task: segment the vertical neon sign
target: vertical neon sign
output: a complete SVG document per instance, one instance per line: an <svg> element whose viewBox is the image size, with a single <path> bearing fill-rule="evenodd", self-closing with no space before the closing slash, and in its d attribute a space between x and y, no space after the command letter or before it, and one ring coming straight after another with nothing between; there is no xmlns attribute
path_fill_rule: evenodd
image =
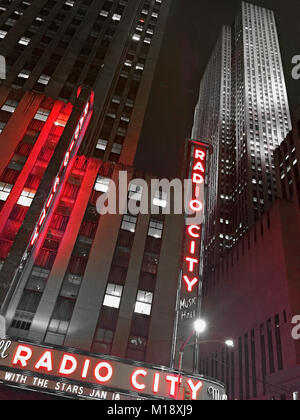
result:
<svg viewBox="0 0 300 420"><path fill-rule="evenodd" d="M55 179L49 195L47 198L45 205L41 213L31 238L29 247L28 252L34 246L41 232L55 200L58 195L63 183L67 170L70 166L77 154L80 146L89 124L93 111L93 107L94 95L92 91L89 99L86 104L73 134L70 141L69 146L65 154L65 156Z"/></svg>
<svg viewBox="0 0 300 420"><path fill-rule="evenodd" d="M185 239L185 243L182 279L188 293L198 292L197 291L200 279L200 260L202 231L202 225L204 206L204 194L206 173L207 161L207 147L198 143L194 142L190 144L191 152L191 161L189 177L192 182L192 192L189 204L189 210L194 213L195 224L189 224L186 226Z"/></svg>
<svg viewBox="0 0 300 420"><path fill-rule="evenodd" d="M205 199L207 192L207 175L209 163L210 146L208 144L192 140L188 140L186 144L184 168L185 172L183 176L188 180L190 185L188 197L186 197L186 210L183 241L183 253L179 281L177 299L172 361L173 367L176 368L179 351L180 346L191 337L194 331L194 321L200 315L201 307L202 278L203 264L202 255L203 251L202 247L205 218L204 216L205 206ZM185 351L183 370L196 371L198 360L197 345L187 347Z"/></svg>

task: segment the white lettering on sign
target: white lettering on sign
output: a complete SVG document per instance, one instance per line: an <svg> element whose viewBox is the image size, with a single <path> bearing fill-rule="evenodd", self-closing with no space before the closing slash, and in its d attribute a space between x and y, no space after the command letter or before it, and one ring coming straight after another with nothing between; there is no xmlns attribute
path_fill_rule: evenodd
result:
<svg viewBox="0 0 300 420"><path fill-rule="evenodd" d="M7 358L9 354L7 353L12 343L11 341L2 340L1 342L0 340L0 359L5 359Z"/></svg>

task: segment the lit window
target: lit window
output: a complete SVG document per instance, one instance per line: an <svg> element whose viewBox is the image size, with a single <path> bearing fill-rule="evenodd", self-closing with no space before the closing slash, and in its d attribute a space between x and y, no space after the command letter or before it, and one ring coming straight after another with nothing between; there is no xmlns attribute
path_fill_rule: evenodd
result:
<svg viewBox="0 0 300 420"><path fill-rule="evenodd" d="M132 183L130 183L129 190L129 196L128 194L129 199L137 201L141 201L142 197L143 190L142 186L139 186Z"/></svg>
<svg viewBox="0 0 300 420"><path fill-rule="evenodd" d="M134 233L136 228L137 218L136 216L126 215L124 215L122 222L121 229L127 231Z"/></svg>
<svg viewBox="0 0 300 420"><path fill-rule="evenodd" d="M156 220L152 219L150 222L149 230L148 232L148 236L158 239L160 239L162 238L163 228L163 222Z"/></svg>
<svg viewBox="0 0 300 420"><path fill-rule="evenodd" d="M4 122L0 121L0 135L2 133L6 125L6 122Z"/></svg>
<svg viewBox="0 0 300 420"><path fill-rule="evenodd" d="M165 208L167 207L168 199L168 194L161 191L156 191L155 194L153 201L153 205L160 207Z"/></svg>
<svg viewBox="0 0 300 420"><path fill-rule="evenodd" d="M13 185L4 183L5 182L0 182L0 200L5 201L6 201L13 187Z"/></svg>
<svg viewBox="0 0 300 420"><path fill-rule="evenodd" d="M123 286L113 284L109 283L107 287L106 294L104 299L103 306L119 309L123 290Z"/></svg>
<svg viewBox="0 0 300 420"><path fill-rule="evenodd" d="M2 106L1 110L12 113L14 113L18 105L18 101L11 100L7 100L5 104Z"/></svg>
<svg viewBox="0 0 300 420"><path fill-rule="evenodd" d="M144 291L138 291L137 301L136 302L135 309L135 313L137 313L150 316L151 312L152 305L153 299L153 293Z"/></svg>
<svg viewBox="0 0 300 420"><path fill-rule="evenodd" d="M42 74L38 80L38 83L45 85L48 85L49 81L50 81L51 77L44 74Z"/></svg>
<svg viewBox="0 0 300 420"><path fill-rule="evenodd" d="M50 111L45 109L40 108L36 114L34 118L35 119L41 121L46 122L50 114Z"/></svg>
<svg viewBox="0 0 300 420"><path fill-rule="evenodd" d="M121 15L115 13L112 17L112 20L116 21L120 21L121 19Z"/></svg>
<svg viewBox="0 0 300 420"><path fill-rule="evenodd" d="M110 181L112 181L108 178L105 178L101 176L98 176L97 181L96 179L95 188L94 186L95 191L104 192L102 193L107 193L109 189Z"/></svg>
<svg viewBox="0 0 300 420"><path fill-rule="evenodd" d="M30 207L31 204L34 198L36 192L37 191L26 188L22 191L22 192L18 201L17 204L21 205L25 207Z"/></svg>
<svg viewBox="0 0 300 420"><path fill-rule="evenodd" d="M3 30L0 30L0 39L4 39L6 36L8 32Z"/></svg>
<svg viewBox="0 0 300 420"><path fill-rule="evenodd" d="M103 139L99 139L97 143L96 149L105 151L107 147L108 143L108 141Z"/></svg>
<svg viewBox="0 0 300 420"><path fill-rule="evenodd" d="M18 75L19 78L28 79L29 79L31 72L28 70L23 69Z"/></svg>
<svg viewBox="0 0 300 420"><path fill-rule="evenodd" d="M116 154L121 155L122 149L123 148L122 144L116 143L114 143L112 149L112 153Z"/></svg>
<svg viewBox="0 0 300 420"><path fill-rule="evenodd" d="M21 45L28 46L31 40L31 39L27 37L23 37L19 40L19 44Z"/></svg>

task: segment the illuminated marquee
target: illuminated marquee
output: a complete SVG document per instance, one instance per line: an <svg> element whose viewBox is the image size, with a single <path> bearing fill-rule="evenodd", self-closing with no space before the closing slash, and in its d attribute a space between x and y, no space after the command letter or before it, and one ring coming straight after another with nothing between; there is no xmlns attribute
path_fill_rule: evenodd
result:
<svg viewBox="0 0 300 420"><path fill-rule="evenodd" d="M188 293L194 293L199 284L201 242L202 236L202 224L204 205L204 194L207 158L207 148L198 143L193 142L191 145L191 170L189 176L192 181L192 196L189 204L190 210L194 213L196 224L188 225L186 229L183 269L182 279Z"/></svg>
<svg viewBox="0 0 300 420"><path fill-rule="evenodd" d="M69 165L70 165L77 153L90 121L93 111L93 106L94 94L92 93L86 105L80 118L70 142L69 146L67 150L63 161L56 177L45 205L42 211L32 236L30 242L30 247L33 247L37 240L39 236L45 221L47 217L50 212L51 208L60 189L66 172Z"/></svg>
<svg viewBox="0 0 300 420"><path fill-rule="evenodd" d="M102 359L93 355L85 355L75 351L70 353L62 350L50 349L29 344L5 340L0 343L0 380L7 384L19 385L33 389L41 388L43 392L56 391L74 394L84 397L91 398L101 395L100 389L119 394L137 396L148 399L175 399L180 397L178 388L181 383L180 391L183 389L188 392L192 400L200 400L211 399L208 390L213 386L220 389L220 395L225 394L224 388L219 384L202 377L180 375L176 372L166 368L158 369L149 366L135 365L115 358L111 360L107 356Z"/></svg>

